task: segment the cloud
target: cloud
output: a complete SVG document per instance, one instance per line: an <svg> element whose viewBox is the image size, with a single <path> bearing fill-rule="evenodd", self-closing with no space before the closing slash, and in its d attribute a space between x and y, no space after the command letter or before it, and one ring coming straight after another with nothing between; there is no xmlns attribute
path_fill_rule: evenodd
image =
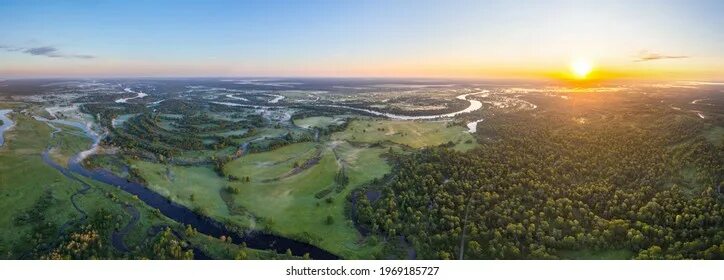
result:
<svg viewBox="0 0 724 280"><path fill-rule="evenodd" d="M83 59L92 59L96 57L92 55L72 55L70 56L65 56L68 57Z"/></svg>
<svg viewBox="0 0 724 280"><path fill-rule="evenodd" d="M16 47L5 45L0 45L0 50L4 50L10 52L20 52L31 55L38 56L43 56L55 58L64 58L87 59L92 59L96 56L81 54L69 54L61 52L55 47L49 46L32 47L26 48L20 47Z"/></svg>
<svg viewBox="0 0 724 280"><path fill-rule="evenodd" d="M0 45L0 50L4 50L12 52L24 50L21 48L19 48L6 45Z"/></svg>
<svg viewBox="0 0 724 280"><path fill-rule="evenodd" d="M42 47L30 48L24 49L22 52L33 55L45 56L54 57L59 57L58 51L57 48L46 46L47 47Z"/></svg>
<svg viewBox="0 0 724 280"><path fill-rule="evenodd" d="M689 56L679 55L668 55L652 52L645 50L644 50L639 53L635 62L642 62L655 60L668 59L678 59L689 58Z"/></svg>

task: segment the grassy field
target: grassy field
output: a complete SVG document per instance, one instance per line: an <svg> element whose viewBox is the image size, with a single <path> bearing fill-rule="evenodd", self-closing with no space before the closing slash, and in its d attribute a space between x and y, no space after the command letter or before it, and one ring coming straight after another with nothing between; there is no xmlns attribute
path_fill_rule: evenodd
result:
<svg viewBox="0 0 724 280"><path fill-rule="evenodd" d="M380 249L379 245L366 243L345 215L346 196L356 187L375 178L379 178L390 171L390 167L380 156L385 150L381 148L356 148L344 143L337 143L324 146L318 163L294 175L275 181L252 180L251 182L231 182L232 186L238 188L239 193L234 196L236 202L261 220L263 224L256 226L290 237L309 242L346 258L367 258ZM254 158L248 157L245 164L229 164L227 171L243 176L244 167L266 162L270 159L286 159L292 150L303 157L302 143L295 147L287 147L282 156L277 155L279 150L257 154ZM335 188L335 175L342 166L345 166L350 182L348 186L334 190L322 198L316 198L316 194L325 189ZM306 143L306 148L312 148L314 144ZM327 218L331 217L332 223L328 225ZM284 169L280 168L276 173L280 173ZM240 167L239 171L234 167Z"/></svg>
<svg viewBox="0 0 724 280"><path fill-rule="evenodd" d="M271 152L261 153L255 153L244 156L229 163L225 167L225 171L229 174L241 178L248 175L253 182L260 182L277 178L292 170L295 164L300 165L317 154L320 145L310 142L304 142L285 146Z"/></svg>
<svg viewBox="0 0 724 280"><path fill-rule="evenodd" d="M384 150L379 149L364 153L357 151L350 147L346 157L350 162L349 173L351 185L339 192L332 192L329 196L334 200L330 203L315 197L316 193L326 188L334 187L334 178L339 166L331 147L324 147L319 163L306 170L285 178L273 181L265 180L289 172L293 167L290 162L310 157L309 151L317 150L315 143L299 143L269 152L254 154L240 159L227 165L228 172L240 176L245 176L244 169L252 172L259 171L251 182L228 182L206 167L184 167L137 161L132 161L132 167L137 168L151 189L175 201L192 209L203 209L204 214L233 225L271 231L286 236L310 242L346 257L368 257L377 247L358 242L361 237L344 215L345 199L355 184L368 181L375 177L380 177L389 171L389 166L378 157ZM244 213L233 212L222 198L223 187L230 185L238 188L238 194L231 194L232 202L245 211ZM221 248L217 245L207 248L209 254L228 257L239 249L232 246ZM267 168L250 168L258 164L263 165L276 161L278 165ZM330 225L326 224L327 216L332 216L334 223Z"/></svg>
<svg viewBox="0 0 724 280"><path fill-rule="evenodd" d="M724 145L724 127L718 126L714 126L714 127L706 132L705 136L708 141L717 146Z"/></svg>
<svg viewBox="0 0 724 280"><path fill-rule="evenodd" d="M128 173L125 167L125 161L116 154L95 154L90 156L85 160L84 164L90 168L103 168L112 172L113 173L122 177L127 177Z"/></svg>
<svg viewBox="0 0 724 280"><path fill-rule="evenodd" d="M309 128L313 127L322 128L335 124L341 124L344 119L336 117L320 116L316 116L314 117L309 117L301 119L297 119L293 121L296 126L304 128Z"/></svg>
<svg viewBox="0 0 724 280"><path fill-rule="evenodd" d="M227 147L217 150L184 150L180 151L178 155L174 156L174 159L184 161L201 161L206 160L213 157L220 157L232 155L237 151L237 147Z"/></svg>
<svg viewBox="0 0 724 280"><path fill-rule="evenodd" d="M355 147L346 142L334 142L332 145L336 154L341 162L345 165L350 181L349 186L357 186L368 182L375 178L380 178L390 172L390 166L385 162L381 160L381 156L386 150L385 148Z"/></svg>
<svg viewBox="0 0 724 280"><path fill-rule="evenodd" d="M233 130L227 131L220 133L210 134L208 135L213 135L225 137L232 136L240 136L245 134L246 132L247 134L248 129L241 129L237 130Z"/></svg>
<svg viewBox="0 0 724 280"><path fill-rule="evenodd" d="M225 165L225 172L243 180L229 181L219 176L209 167L186 167L132 160L131 166L137 169L146 181L149 188L181 204L217 219L237 226L267 230L286 236L312 243L347 258L368 258L381 247L366 244L362 238L345 215L346 197L354 188L375 178L380 178L390 171L390 167L380 156L387 150L383 148L356 147L342 141L323 144L307 142L293 144L268 152L248 154ZM335 175L344 166L350 182L346 187L336 188ZM225 190L228 185L236 188L238 193L232 194ZM314 196L326 189L332 190L323 197ZM317 163L302 167L308 161ZM251 179L248 183L243 179L247 176ZM332 219L332 224L327 223L328 217ZM319 161L311 161L314 157Z"/></svg>
<svg viewBox="0 0 724 280"><path fill-rule="evenodd" d="M58 132L52 140L50 140L52 148L50 153L52 160L66 167L70 158L74 155L89 148L91 144L91 139L84 135L83 131L74 127L64 125L56 124L54 125L62 129L62 131Z"/></svg>
<svg viewBox="0 0 724 280"><path fill-rule="evenodd" d="M47 190L51 191L56 201L47 211L45 217L46 221L60 225L77 216L70 203L70 195L79 189L80 185L65 178L58 172L42 162L41 155L49 140L51 128L44 124L22 114L14 114L10 117L17 123L13 129L5 133L5 143L0 150L0 210L6 215L0 215L0 243L0 253L5 257L11 257L15 254L14 250L27 249L33 245L22 242L31 231L30 225L17 226L13 220L16 215L31 208L41 195ZM14 244L21 248L13 248Z"/></svg>
<svg viewBox="0 0 724 280"><path fill-rule="evenodd" d="M136 160L130 162L130 167L138 170L143 178L147 181L147 187L156 192L176 202L186 206L191 209L216 218L229 216L229 212L219 194L222 189L226 184L225 180L217 175L210 167L204 166L194 166L190 167L169 165Z"/></svg>
<svg viewBox="0 0 724 280"><path fill-rule="evenodd" d="M339 132L332 135L332 140L344 140L353 142L372 143L388 141L395 143L405 145L414 148L420 148L428 146L435 146L447 143L452 142L456 145L455 149L464 150L474 147L475 140L463 127L457 126L448 126L448 122L416 121L382 120L358 120L352 122L345 131Z"/></svg>
<svg viewBox="0 0 724 280"><path fill-rule="evenodd" d="M259 260L282 259L302 259L301 257L295 256L289 256L282 254L278 254L273 251L252 249L250 248L243 248L242 246L231 243L225 242L217 238L199 234L192 236L186 238L193 246L198 248L202 251L209 257L213 259L236 259L240 251L244 251L246 257L243 259L250 260Z"/></svg>

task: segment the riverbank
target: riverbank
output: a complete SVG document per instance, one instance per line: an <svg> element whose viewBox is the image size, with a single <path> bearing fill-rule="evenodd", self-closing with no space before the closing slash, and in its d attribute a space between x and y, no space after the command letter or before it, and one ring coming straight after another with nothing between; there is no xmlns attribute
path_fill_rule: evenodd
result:
<svg viewBox="0 0 724 280"><path fill-rule="evenodd" d="M2 121L0 125L0 147L4 146L5 132L13 128L15 124L8 116L11 111L13 110L9 109L2 109L4 110L0 110L0 120Z"/></svg>

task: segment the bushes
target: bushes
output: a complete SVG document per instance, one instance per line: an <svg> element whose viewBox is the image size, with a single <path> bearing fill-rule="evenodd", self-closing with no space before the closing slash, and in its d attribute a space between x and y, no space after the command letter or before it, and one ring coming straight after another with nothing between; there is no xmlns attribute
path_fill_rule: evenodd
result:
<svg viewBox="0 0 724 280"><path fill-rule="evenodd" d="M239 187L231 186L227 186L223 189L227 192L231 194L239 194L240 192L240 191Z"/></svg>
<svg viewBox="0 0 724 280"><path fill-rule="evenodd" d="M319 199L323 198L329 194L335 189L331 187L330 187L328 188L323 189L315 194L315 198Z"/></svg>

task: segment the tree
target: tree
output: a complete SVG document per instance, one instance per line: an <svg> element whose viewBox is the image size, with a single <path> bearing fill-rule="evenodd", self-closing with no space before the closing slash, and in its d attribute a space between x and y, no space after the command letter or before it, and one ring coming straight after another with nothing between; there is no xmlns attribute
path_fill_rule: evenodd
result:
<svg viewBox="0 0 724 280"><path fill-rule="evenodd" d="M326 224L328 225L332 225L334 222L334 220L332 216L330 215L328 215L326 219Z"/></svg>
<svg viewBox="0 0 724 280"><path fill-rule="evenodd" d="M169 227L168 227L157 237L156 241L152 247L154 255L150 257L153 259L183 259L188 260L193 259L193 251L189 249L185 249L187 246L187 244L177 239Z"/></svg>
<svg viewBox="0 0 724 280"><path fill-rule="evenodd" d="M185 235L189 237L193 237L196 236L197 233L196 229L191 226L192 225L187 225L185 229Z"/></svg>
<svg viewBox="0 0 724 280"><path fill-rule="evenodd" d="M235 260L246 260L248 257L246 250L242 248L237 253L235 257Z"/></svg>
<svg viewBox="0 0 724 280"><path fill-rule="evenodd" d="M664 259L664 255L662 251L661 247L657 246L658 245L654 245L645 250L640 251L638 255L637 254L636 259L647 260L660 260Z"/></svg>

